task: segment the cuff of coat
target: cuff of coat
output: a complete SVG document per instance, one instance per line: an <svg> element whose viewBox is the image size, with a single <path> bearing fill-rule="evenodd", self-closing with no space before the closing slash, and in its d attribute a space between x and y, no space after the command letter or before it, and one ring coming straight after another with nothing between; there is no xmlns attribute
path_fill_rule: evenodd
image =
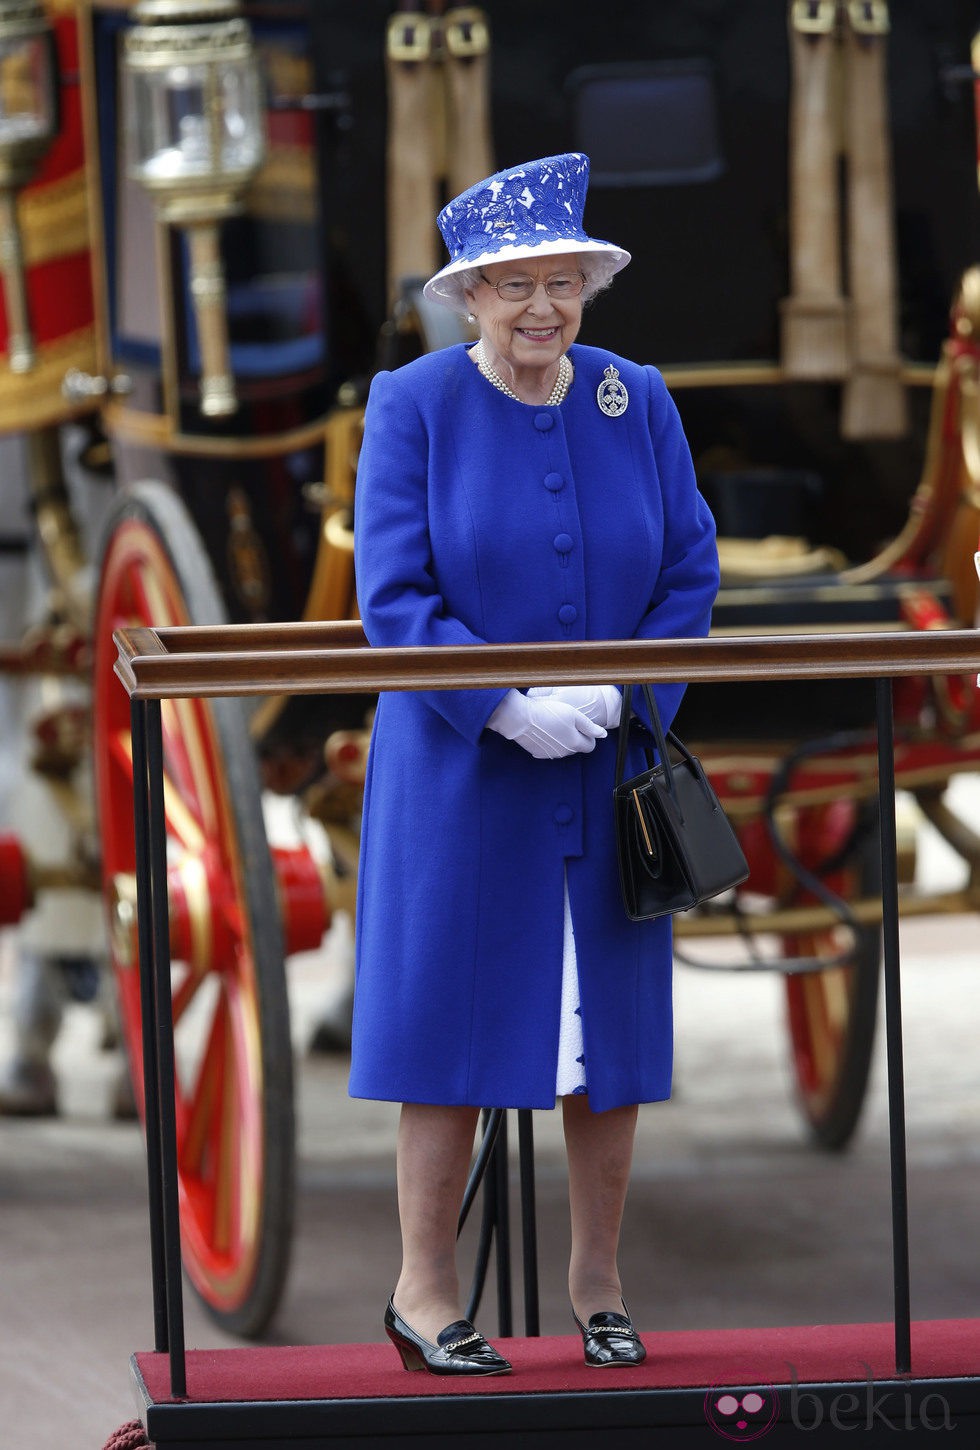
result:
<svg viewBox="0 0 980 1450"><path fill-rule="evenodd" d="M434 691L423 692L424 697L448 722L455 729L472 744L478 744L490 717L508 693L507 688L480 690Z"/></svg>

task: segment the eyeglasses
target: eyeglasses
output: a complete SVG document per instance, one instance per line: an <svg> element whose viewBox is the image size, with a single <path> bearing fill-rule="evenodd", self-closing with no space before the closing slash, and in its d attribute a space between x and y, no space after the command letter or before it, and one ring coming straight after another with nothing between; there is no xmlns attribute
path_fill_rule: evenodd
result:
<svg viewBox="0 0 980 1450"><path fill-rule="evenodd" d="M498 282L493 282L480 273L482 280L497 291L500 298L508 302L526 301L532 297L540 284L536 279L526 275L522 275L505 278ZM548 296L557 300L570 300L580 295L584 288L586 279L582 272L560 273L548 278L543 285Z"/></svg>

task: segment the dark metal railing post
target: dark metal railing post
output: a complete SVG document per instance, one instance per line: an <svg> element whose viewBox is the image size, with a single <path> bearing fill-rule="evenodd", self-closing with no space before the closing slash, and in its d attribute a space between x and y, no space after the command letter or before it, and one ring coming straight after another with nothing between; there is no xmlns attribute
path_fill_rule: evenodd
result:
<svg viewBox="0 0 980 1450"><path fill-rule="evenodd" d="M175 1063L171 983L161 709L159 700L147 703L145 716L148 783L148 826L150 891L149 906L152 935L151 967L155 1000L156 1051L158 1076L160 1155L167 1318L169 1333L171 1395L177 1399L186 1395L186 1365L184 1337L175 1098Z"/></svg>
<svg viewBox="0 0 980 1450"><path fill-rule="evenodd" d="M138 959L130 969L139 971L145 1135L146 1140L151 1270L155 1350L166 1353L170 1347L166 1293L166 1262L163 1221L163 1178L162 1174L157 1053L157 1034L153 963L152 893L150 859L149 818L150 783L147 767L147 702L134 698L131 702L131 728L133 771L137 900Z"/></svg>
<svg viewBox="0 0 980 1450"><path fill-rule="evenodd" d="M492 1158L495 1231L495 1255L498 1309L498 1332L501 1337L511 1337L513 1330L513 1314L511 1276L511 1239L510 1230L507 1113L503 1114Z"/></svg>
<svg viewBox="0 0 980 1450"><path fill-rule="evenodd" d="M537 1245L534 1150L532 1112L521 1108L518 1112L519 1156L522 1227L523 1281L525 1335L535 1337L540 1334Z"/></svg>
<svg viewBox="0 0 980 1450"><path fill-rule="evenodd" d="M876 680L876 696L881 842L884 982L891 1179L896 1373L911 1373L910 1296L908 1203L900 965L893 705L892 680L884 678Z"/></svg>

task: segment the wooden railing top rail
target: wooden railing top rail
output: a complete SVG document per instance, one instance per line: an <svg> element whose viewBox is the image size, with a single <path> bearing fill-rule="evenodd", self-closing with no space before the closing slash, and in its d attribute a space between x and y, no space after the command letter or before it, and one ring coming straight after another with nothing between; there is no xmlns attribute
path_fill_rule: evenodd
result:
<svg viewBox="0 0 980 1450"><path fill-rule="evenodd" d="M448 689L584 682L617 683L629 680L681 681L710 683L761 680L880 678L925 674L976 673L980 668L980 631L971 630L749 635L688 639L492 644L461 648L370 648L358 622L300 622L275 624L118 629L113 636L119 653L114 669L133 700L199 696L342 693L435 688Z"/></svg>

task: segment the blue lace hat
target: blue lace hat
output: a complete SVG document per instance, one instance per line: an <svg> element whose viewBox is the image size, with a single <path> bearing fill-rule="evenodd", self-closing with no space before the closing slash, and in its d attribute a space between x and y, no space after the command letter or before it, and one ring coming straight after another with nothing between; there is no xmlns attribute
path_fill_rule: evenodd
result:
<svg viewBox="0 0 980 1450"><path fill-rule="evenodd" d="M596 254L591 277L602 284L629 263L631 253L609 242L591 238L583 228L583 215L589 175L589 157L573 152L527 162L499 172L475 184L446 205L436 220L450 254L450 261L424 285L423 295L430 300L466 313L467 306L463 290L463 274L491 263L565 254Z"/></svg>

